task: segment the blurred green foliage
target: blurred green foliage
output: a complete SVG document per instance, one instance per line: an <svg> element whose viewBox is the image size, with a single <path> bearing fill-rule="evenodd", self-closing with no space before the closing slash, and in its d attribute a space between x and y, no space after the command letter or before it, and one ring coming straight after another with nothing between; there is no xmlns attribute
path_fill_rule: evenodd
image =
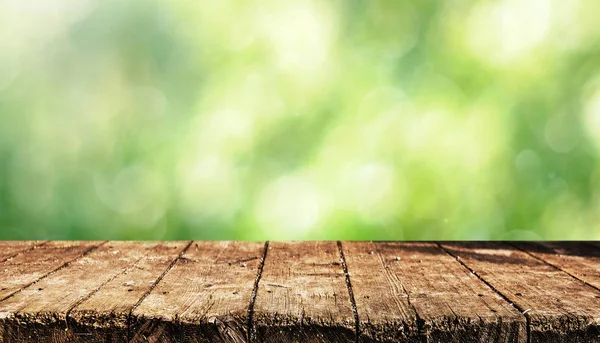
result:
<svg viewBox="0 0 600 343"><path fill-rule="evenodd" d="M600 239L600 20L600 2L593 0L420 0L368 1L266 0L262 1L186 0L57 0L53 2L6 0L0 2L0 239Z"/></svg>

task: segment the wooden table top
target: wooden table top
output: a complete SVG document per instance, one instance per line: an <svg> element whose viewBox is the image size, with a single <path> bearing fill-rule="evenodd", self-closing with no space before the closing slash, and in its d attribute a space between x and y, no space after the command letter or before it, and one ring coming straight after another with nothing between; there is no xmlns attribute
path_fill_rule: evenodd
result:
<svg viewBox="0 0 600 343"><path fill-rule="evenodd" d="M600 244L593 242L274 242L132 242L0 241L0 342L401 342L600 342Z"/></svg>

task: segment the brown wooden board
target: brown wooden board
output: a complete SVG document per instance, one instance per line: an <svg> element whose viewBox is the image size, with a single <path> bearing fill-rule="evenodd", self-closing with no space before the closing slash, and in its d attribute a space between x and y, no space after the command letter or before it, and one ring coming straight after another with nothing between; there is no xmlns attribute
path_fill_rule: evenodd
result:
<svg viewBox="0 0 600 343"><path fill-rule="evenodd" d="M91 250L101 244L101 242L67 242L55 241L39 246L34 249L30 249L0 264L0 301L5 299L50 273L55 271L83 255Z"/></svg>
<svg viewBox="0 0 600 343"><path fill-rule="evenodd" d="M247 342L248 311L254 285L264 253L264 243L220 242L194 242L158 284L132 313L131 326L132 342Z"/></svg>
<svg viewBox="0 0 600 343"><path fill-rule="evenodd" d="M343 242L342 247L350 278L359 320L360 341L369 342L373 341L382 342L397 342L401 341L410 342L422 341L419 331L418 319L415 310L411 305L407 294L398 276L391 272L383 256L379 254L374 243L368 242Z"/></svg>
<svg viewBox="0 0 600 343"><path fill-rule="evenodd" d="M512 244L541 260L553 266L566 272L600 290L600 248L584 242L516 242Z"/></svg>
<svg viewBox="0 0 600 343"><path fill-rule="evenodd" d="M403 338L395 335L403 330L411 332L421 331L426 342L527 342L525 317L449 255L433 243L404 243L382 242L380 243L344 243L346 260L349 268L359 316L361 320L361 332L366 341L398 342ZM399 320L407 317L408 309L414 309L419 319L419 326L417 331L416 321ZM391 323L403 323L392 327Z"/></svg>
<svg viewBox="0 0 600 343"><path fill-rule="evenodd" d="M355 320L338 248L335 242L277 242L270 244L261 277L254 306L253 330L255 334L256 342L355 342Z"/></svg>
<svg viewBox="0 0 600 343"><path fill-rule="evenodd" d="M600 342L600 245L595 242L462 242L445 243L411 242L284 242L271 244L242 242L0 242L5 259L0 261L0 342L362 342Z"/></svg>
<svg viewBox="0 0 600 343"><path fill-rule="evenodd" d="M102 286L98 291L71 310L69 317L69 329L73 331L76 337L82 337L82 341L89 342L127 342L129 338L129 316L134 307L153 289L177 258L192 242L165 242L157 244L153 243L145 250L145 254L130 268L119 274L110 281Z"/></svg>
<svg viewBox="0 0 600 343"><path fill-rule="evenodd" d="M79 258L65 267L43 278L0 303L0 323L4 326L3 339L10 342L87 342L87 335L80 335L68 326L70 311L116 277L133 267L141 259L146 255L152 252L159 243L112 242L99 247L85 256Z"/></svg>
<svg viewBox="0 0 600 343"><path fill-rule="evenodd" d="M0 263L5 261L19 254L34 248L37 246L44 244L44 242L32 241L0 241Z"/></svg>
<svg viewBox="0 0 600 343"><path fill-rule="evenodd" d="M528 320L530 342L600 342L599 318L600 314L600 292L567 274L511 246L502 243L486 242L467 242L463 243L443 243L443 247L509 301L525 313Z"/></svg>

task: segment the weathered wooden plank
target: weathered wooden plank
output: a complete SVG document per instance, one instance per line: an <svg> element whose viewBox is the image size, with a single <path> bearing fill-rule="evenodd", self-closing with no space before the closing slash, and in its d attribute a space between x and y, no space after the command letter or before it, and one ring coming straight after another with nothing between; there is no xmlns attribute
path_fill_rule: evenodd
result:
<svg viewBox="0 0 600 343"><path fill-rule="evenodd" d="M600 342L599 316L600 312L600 292L565 273L556 269L517 249L502 243L486 242L468 242L464 243L443 243L443 247L463 263L524 312L528 319L530 335L530 342Z"/></svg>
<svg viewBox="0 0 600 343"><path fill-rule="evenodd" d="M597 288L600 288L600 248L595 247L587 243L579 242L515 242L510 243L538 258L552 265Z"/></svg>
<svg viewBox="0 0 600 343"><path fill-rule="evenodd" d="M388 242L375 244L389 271L401 281L410 298L410 302L423 322L423 329L428 342L525 342L527 338L525 317L512 306L435 244L431 243L409 243Z"/></svg>
<svg viewBox="0 0 600 343"><path fill-rule="evenodd" d="M258 273L264 251L264 243L222 242L196 242L187 250L160 282L132 313L132 342L246 342L247 334L248 310L256 277Z"/></svg>
<svg viewBox="0 0 600 343"><path fill-rule="evenodd" d="M84 342L125 342L129 340L128 333L129 317L131 312L139 301L155 286L161 276L165 274L178 257L191 242L163 242L145 250L145 255L133 265L133 267L123 272L107 283L89 298L71 310L68 320L69 328L76 337L81 337Z"/></svg>
<svg viewBox="0 0 600 343"><path fill-rule="evenodd" d="M396 342L402 340L397 335L398 331L408 327L413 340L419 340L414 335L416 328L414 323L398 320L405 317L407 304L415 309L420 321L420 328L426 342L526 342L527 338L525 317L507 302L436 245L431 243L413 243L381 242L376 244L370 243L344 243L346 259L350 273L361 325L361 334L365 341ZM390 307L396 307L390 316Z"/></svg>
<svg viewBox="0 0 600 343"><path fill-rule="evenodd" d="M0 264L0 301L3 300L24 288L46 275L60 268L66 264L80 257L87 252L101 244L101 242L69 242L53 241L26 251Z"/></svg>
<svg viewBox="0 0 600 343"><path fill-rule="evenodd" d="M414 308L410 305L408 297L398 276L390 272L384 257L380 255L374 243L368 242L343 242L342 246L349 273L359 319L360 341L368 342L372 341L381 342L415 342L423 340L419 332L417 316Z"/></svg>
<svg viewBox="0 0 600 343"><path fill-rule="evenodd" d="M258 290L254 308L253 329L257 341L266 342L349 342L355 340L355 323L353 311L336 242L290 242L286 243L270 243Z"/></svg>
<svg viewBox="0 0 600 343"><path fill-rule="evenodd" d="M246 342L248 328L255 332L253 342L353 342L356 323L340 257L345 256L358 316L359 339L364 342L521 342L526 340L523 319L528 319L531 342L600 342L600 249L591 242L514 242L507 244L489 242L441 243L448 254L433 243L371 243L355 242L343 243L343 255L334 242L272 243L263 270L260 266L264 251L263 243L219 242L198 242L183 253L189 242L150 243L114 242L95 249L100 242L0 242L0 253L9 256L0 261L0 342L126 342L129 336L135 342ZM253 295L258 276L262 276L255 299ZM525 313L523 317L509 302ZM457 262L451 255L461 256Z"/></svg>
<svg viewBox="0 0 600 343"><path fill-rule="evenodd" d="M134 266L136 262L149 253L151 253L158 243L120 242L111 242L101 246L87 255L78 259L72 263L30 286L4 301L0 303L0 322L4 327L3 340L11 342L37 342L41 341L56 342L88 342L85 335L80 335L68 327L68 318L71 310L94 293L104 285L120 274Z"/></svg>
<svg viewBox="0 0 600 343"><path fill-rule="evenodd" d="M0 241L0 263L6 261L6 260L15 256L20 253L24 252L33 248L38 245L44 244L44 242L38 241Z"/></svg>

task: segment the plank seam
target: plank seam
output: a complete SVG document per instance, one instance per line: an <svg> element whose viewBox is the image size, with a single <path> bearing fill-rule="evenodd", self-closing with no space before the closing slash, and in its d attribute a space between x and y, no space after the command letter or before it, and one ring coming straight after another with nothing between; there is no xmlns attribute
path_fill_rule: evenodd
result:
<svg viewBox="0 0 600 343"><path fill-rule="evenodd" d="M265 241L264 248L260 263L257 272L257 276L256 276L247 313L248 314L247 329L247 341L250 342L255 338L255 333L253 329L253 324L254 308L259 286L268 252L269 245L269 241Z"/></svg>
<svg viewBox="0 0 600 343"><path fill-rule="evenodd" d="M558 271L563 272L567 274L576 280L580 281L581 282L599 292L600 292L600 288L597 287L581 279L567 271L563 269L558 266L551 263L519 247L518 246L508 242L506 242L506 244L511 246L520 251L532 257L557 270Z"/></svg>
<svg viewBox="0 0 600 343"><path fill-rule="evenodd" d="M35 244L10 256L3 259L0 263L3 263L12 259L18 256L31 250L33 250L44 245L48 243L48 241L44 241L37 244Z"/></svg>
<svg viewBox="0 0 600 343"><path fill-rule="evenodd" d="M506 296L494 287L474 270L465 263L457 256L452 253L440 244L436 242L437 246L445 252L452 257L462 266L469 271L474 275L494 292L504 299L507 303L519 311L526 319L526 323L527 343L531 343L531 336L530 332L531 326L530 318L526 312L519 306L514 303Z"/></svg>
<svg viewBox="0 0 600 343"><path fill-rule="evenodd" d="M144 257L140 257L140 258L136 260L131 266L125 268L120 272L115 274L107 280L97 287L84 297L75 302L67 311L65 317L65 321L68 332L69 329L69 321L72 311L81 304L89 299L94 295L99 292L100 289L112 281L119 276L135 268L138 264Z"/></svg>
<svg viewBox="0 0 600 343"><path fill-rule="evenodd" d="M67 267L74 262L79 259L87 255L93 251L108 243L108 241L103 241L98 245L90 247L78 256L66 262L57 268L43 275L34 281L22 287L18 290L1 299L0 298L0 302L4 301L14 296L19 293L24 289L29 287L54 274L59 271Z"/></svg>
<svg viewBox="0 0 600 343"><path fill-rule="evenodd" d="M133 313L139 306L143 301L157 286L167 274L175 265L176 263L183 255L192 245L194 241L189 241L188 243L173 260L166 269L157 279L152 285L148 291L144 293L140 299L133 305L128 314L127 323L127 338L128 342L132 340L131 324Z"/></svg>
<svg viewBox="0 0 600 343"><path fill-rule="evenodd" d="M353 290L352 287L350 276L347 265L343 249L342 242L337 240L338 251L339 250L340 259L343 269L352 309L354 315L355 325L355 339L356 343L360 342L359 341L360 333L360 324L358 312Z"/></svg>

